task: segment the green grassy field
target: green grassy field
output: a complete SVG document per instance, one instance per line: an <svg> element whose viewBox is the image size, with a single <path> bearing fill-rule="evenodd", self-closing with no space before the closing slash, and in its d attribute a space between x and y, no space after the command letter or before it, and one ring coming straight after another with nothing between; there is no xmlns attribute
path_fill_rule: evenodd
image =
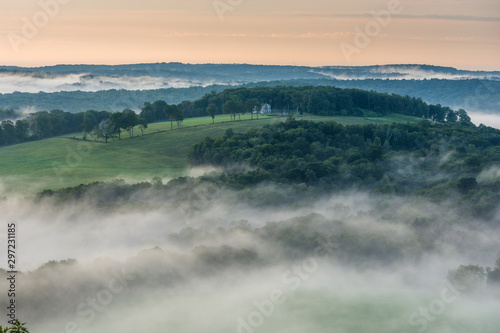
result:
<svg viewBox="0 0 500 333"><path fill-rule="evenodd" d="M276 309L276 313L265 322L260 332L315 332L319 333L336 332L408 333L418 332L439 333L464 333L473 332L492 333L497 331L497 321L495 313L498 309L497 305L483 305L480 301L463 297L452 304L446 305L439 315L431 316L432 320L423 321L424 317L420 315L413 318L420 320L419 324L410 324L410 318L422 308L427 308L437 300L438 295L422 295L399 291L347 291L330 292L325 290L294 292L286 303Z"/></svg>
<svg viewBox="0 0 500 333"><path fill-rule="evenodd" d="M81 138L82 133L76 133L71 135L15 145L0 148L0 193L9 193L13 192L30 193L44 189L54 189L102 180L121 178L132 181L150 180L154 177L170 178L182 175L188 167L187 154L191 146L209 136L214 137L222 135L229 128L233 128L235 132L242 132L248 129L285 120L285 117L262 117L258 120L250 120L250 115L243 115L240 121L231 122L229 116L217 115L213 125L210 117L190 118L185 120L179 130L174 122L174 130L170 130L171 122L166 122L150 124L143 136L137 128L132 139L127 133L122 133L122 140L112 140L107 143L89 142L70 138ZM385 123L415 121L420 119L399 115L390 115L386 117L374 118L302 116L296 118L318 121L332 120L345 124Z"/></svg>
<svg viewBox="0 0 500 333"><path fill-rule="evenodd" d="M304 115L294 117L298 120L327 121L335 121L345 125L375 123L376 124L389 124L394 122L398 123L417 122L421 119L413 117L397 114L392 114L384 117L361 117L339 116L324 116ZM209 117L204 117L188 118L184 120L181 126L183 128L204 125L227 124L237 124L240 120L238 117L236 121L231 121L230 115L217 115L215 119L215 124L212 124L212 119ZM169 122L150 123L144 134L147 135L171 130L172 126L174 130L178 129L176 122L172 124ZM287 117L259 116L259 126L272 123L278 121L285 121ZM241 115L241 121L252 120L251 115L248 114ZM141 135L140 130L136 128L134 131L134 136ZM74 136L78 138L82 137L82 133L77 133L73 135L69 135L69 137ZM130 135L127 133L122 133L122 139L127 139ZM253 120L257 120L255 114Z"/></svg>
<svg viewBox="0 0 500 333"><path fill-rule="evenodd" d="M142 299L135 298L133 303L126 305L111 304L106 318L100 317L89 327L83 326L88 333L109 332L134 333L140 327L142 331L154 331L156 327L168 327L177 333L200 332L214 333L225 332L258 333L302 333L306 332L323 333L413 333L421 332L436 333L498 333L497 304L484 304L477 300L465 298L459 298L452 304L445 305L438 315L430 315L431 321L420 315L416 317L420 322L416 324L410 324L410 318L421 309L427 309L441 296L394 291L352 290L339 289L335 291L325 288L321 290L311 289L285 293L282 304L276 304L271 308L268 303L265 309L266 313L257 310L254 302L262 303L268 299L259 297L244 299L233 297L229 299L222 292L187 293ZM45 327L36 327L38 332L53 332L64 325L65 321ZM153 310L142 313L146 303ZM191 317L197 320L185 320Z"/></svg>

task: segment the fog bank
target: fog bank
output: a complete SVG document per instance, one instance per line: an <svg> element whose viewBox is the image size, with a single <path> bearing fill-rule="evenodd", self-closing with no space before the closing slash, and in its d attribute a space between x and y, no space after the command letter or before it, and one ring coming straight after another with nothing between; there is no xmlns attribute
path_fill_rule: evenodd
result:
<svg viewBox="0 0 500 333"><path fill-rule="evenodd" d="M61 74L41 75L37 73L0 73L0 93L8 93L19 92L34 93L43 92L50 93L62 91L79 91L92 92L104 90L118 89L131 90L150 90L168 88L185 88L195 86L206 86L217 83L210 80L204 81L183 79L172 77L138 76L116 75L118 76L98 75L92 75L84 73L76 74Z"/></svg>
<svg viewBox="0 0 500 333"><path fill-rule="evenodd" d="M485 113L479 112L468 112L468 113L471 118L472 122L476 125L484 124L484 125L498 129L500 129L500 114Z"/></svg>

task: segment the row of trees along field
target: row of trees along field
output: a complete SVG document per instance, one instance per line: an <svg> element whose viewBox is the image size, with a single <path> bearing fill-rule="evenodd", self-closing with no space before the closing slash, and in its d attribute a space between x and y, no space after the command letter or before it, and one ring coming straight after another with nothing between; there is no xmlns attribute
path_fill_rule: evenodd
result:
<svg viewBox="0 0 500 333"><path fill-rule="evenodd" d="M89 136L107 142L108 139L115 138L121 139L122 132L128 132L130 137L134 136L134 129L137 127L143 135L148 126L148 121L132 110L126 109L121 112L112 113L107 111L103 111L89 110L85 112L75 113L65 112L61 110L42 111L29 114L26 118L14 120L6 119L0 121L0 146L44 139L61 135L70 134L83 131L85 140ZM168 119L172 122L177 122L179 128L184 118L182 109L175 105L168 105L165 103L163 111ZM11 109L4 113L18 117L21 116Z"/></svg>
<svg viewBox="0 0 500 333"><path fill-rule="evenodd" d="M128 131L132 137L133 131L137 125L142 132L147 126L147 122L130 109L126 109L122 112L111 113L107 111L101 111L89 110L85 112L77 113L64 112L63 110L42 111L29 114L26 118L14 120L2 120L0 124L0 145L9 145L19 143L44 139L61 135L84 131L84 139L89 135L106 140L111 137L120 135L122 131Z"/></svg>
<svg viewBox="0 0 500 333"><path fill-rule="evenodd" d="M136 126L143 132L146 128L148 123L169 120L173 129L173 122L177 122L178 128L185 118L210 115L214 121L217 114L230 114L233 121L245 113L251 113L253 118L255 109L260 109L261 103L270 103L275 110L291 113L297 110L301 113L305 112L316 115L325 116L341 115L348 116L375 116L396 113L414 116L440 122L471 121L465 110L456 111L440 105L429 105L420 99L352 89L343 89L327 86L288 87L281 86L273 88L265 87L227 89L221 93L212 92L193 102L185 101L177 105L170 105L161 100L144 103L139 115L129 109L117 112L89 110L85 112L75 113L65 112L61 110L43 111L32 113L23 119L10 120L23 117L18 112L9 109L5 110L0 109L0 146L36 140L83 131L85 139L89 135L105 141L116 137L121 138L121 133L127 131L131 137ZM259 114L255 113L257 119Z"/></svg>

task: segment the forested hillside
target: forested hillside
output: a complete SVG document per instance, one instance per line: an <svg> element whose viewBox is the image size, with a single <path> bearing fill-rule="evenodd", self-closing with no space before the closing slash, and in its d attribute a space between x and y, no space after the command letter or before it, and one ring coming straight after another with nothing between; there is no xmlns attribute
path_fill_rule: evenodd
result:
<svg viewBox="0 0 500 333"><path fill-rule="evenodd" d="M279 86L273 87L238 88L228 89L218 94L213 92L194 102L190 107L192 114L202 114L210 104L214 104L220 111L228 100L235 99L245 104L248 100L254 104L267 103L271 104L272 108L281 112L294 112L307 113L324 116L341 115L347 116L384 115L390 113L395 113L414 116L440 122L454 122L459 118L466 121L470 120L464 110L455 111L448 107L444 107L440 105L429 105L418 98L413 98L406 96L353 89L344 89L328 86L312 86L292 87ZM245 112L251 112L251 105L247 105Z"/></svg>
<svg viewBox="0 0 500 333"><path fill-rule="evenodd" d="M126 108L137 108L149 101L164 100L168 103L177 104L185 100L193 100L202 97L203 95L212 91L222 91L228 87L224 85L211 85L207 87L198 86L187 88L171 88L151 90L106 90L94 92L76 91L65 91L50 93L41 92L37 93L27 93L15 92L11 94L0 94L0 108L23 109L34 109L37 111L59 109L74 113L79 112L83 112L90 109L116 111L120 111Z"/></svg>
<svg viewBox="0 0 500 333"><path fill-rule="evenodd" d="M454 197L463 202L464 214L488 216L495 210L500 197L500 183L494 175L498 171L495 166L500 162L500 131L487 127L477 127L467 122L448 124L439 124L423 121L419 124L368 125L344 126L334 122L318 123L306 121L290 121L251 130L243 134L234 134L229 129L224 137L208 138L193 147L189 155L190 162L195 165L211 165L230 169L236 166L250 167L252 171L229 173L219 180L237 187L242 187L267 181L272 181L284 184L305 184L327 192L357 188L367 189L381 193L396 193L402 195L423 195L439 201Z"/></svg>

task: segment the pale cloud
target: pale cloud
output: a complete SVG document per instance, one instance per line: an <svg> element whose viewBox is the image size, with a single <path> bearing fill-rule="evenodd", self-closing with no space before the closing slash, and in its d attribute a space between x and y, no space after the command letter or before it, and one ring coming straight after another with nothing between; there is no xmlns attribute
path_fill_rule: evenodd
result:
<svg viewBox="0 0 500 333"><path fill-rule="evenodd" d="M442 20L465 21L474 21L495 22L500 22L500 17L486 17L476 16L456 15L398 15L395 17L399 18L422 19Z"/></svg>
<svg viewBox="0 0 500 333"><path fill-rule="evenodd" d="M494 22L500 22L500 17L477 16L457 15L434 15L430 14L426 15L399 14L392 17L396 19L401 18L409 19L426 20L441 20L464 21L471 21ZM373 13L377 11L370 12L354 13L342 14L331 12L332 13L318 12L304 12L290 13L294 17L311 17L334 18L373 18Z"/></svg>
<svg viewBox="0 0 500 333"><path fill-rule="evenodd" d="M233 33L211 33L189 32L177 32L162 34L163 37L172 38L197 37L217 37L240 38L257 38L290 39L333 39L344 38L347 36L352 36L356 33L346 31L344 32L320 33L311 33L311 32L299 34L285 34L281 33L261 34ZM388 35L383 35L380 37L385 37Z"/></svg>
<svg viewBox="0 0 500 333"><path fill-rule="evenodd" d="M454 41L458 42L465 41L471 41L476 39L475 36L452 36L439 37L425 36L427 37L421 36L412 36L407 38L412 40L427 41Z"/></svg>
<svg viewBox="0 0 500 333"><path fill-rule="evenodd" d="M173 61L202 63L209 62L322 65L348 65L338 46L342 43L352 43L356 34L355 28L364 28L366 24L374 19L372 14L387 9L387 0L334 1L318 0L234 1L221 21L213 6L213 1L195 0L184 2L170 0L118 1L71 1L25 44L21 45L16 53L6 37L8 33L22 34L23 18L30 18L41 8L36 0L17 2L0 0L0 6L6 14L0 22L0 64L30 66L63 63L121 63ZM478 1L432 0L400 0L404 11L392 17L391 21L349 65L361 65L387 63L425 63L475 69L498 69L500 52L497 33L500 29L500 6L498 1L484 0L479 7ZM427 50L423 56L421 49Z"/></svg>
<svg viewBox="0 0 500 333"><path fill-rule="evenodd" d="M449 41L464 41L473 40L474 38L474 36L462 36L458 37L445 37L444 40Z"/></svg>

